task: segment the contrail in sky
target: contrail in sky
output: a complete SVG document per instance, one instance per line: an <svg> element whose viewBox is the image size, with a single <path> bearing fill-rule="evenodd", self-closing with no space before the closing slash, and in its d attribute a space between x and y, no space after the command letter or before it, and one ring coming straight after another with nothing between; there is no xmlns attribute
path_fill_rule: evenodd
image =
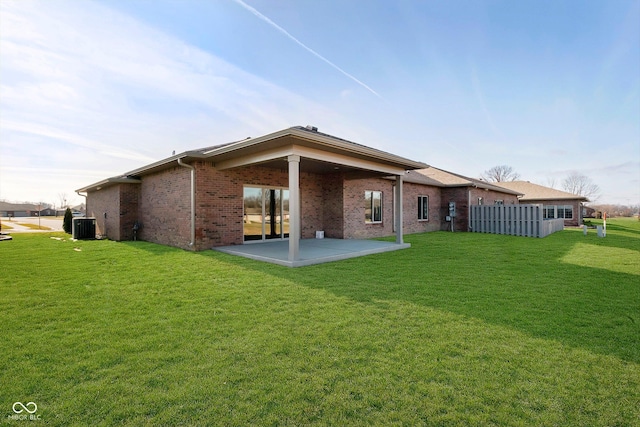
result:
<svg viewBox="0 0 640 427"><path fill-rule="evenodd" d="M381 97L377 92L367 85L342 69L312 49L307 46L277 24L254 8L247 4L241 0L232 0L241 6L282 33L290 39L300 46L344 75L357 83L375 95L381 98Z"/></svg>

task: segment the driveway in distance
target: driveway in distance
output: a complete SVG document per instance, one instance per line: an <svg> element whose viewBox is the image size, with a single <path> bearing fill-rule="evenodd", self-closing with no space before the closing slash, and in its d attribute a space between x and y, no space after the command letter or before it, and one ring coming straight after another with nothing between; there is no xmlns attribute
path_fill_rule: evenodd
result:
<svg viewBox="0 0 640 427"><path fill-rule="evenodd" d="M63 231L63 217L14 217L9 220L9 218L3 217L1 219L3 227L2 226L3 232L9 233L30 232L40 232ZM32 224L36 226L42 226L44 230L39 230L36 228L29 228L31 227L20 225L22 224Z"/></svg>

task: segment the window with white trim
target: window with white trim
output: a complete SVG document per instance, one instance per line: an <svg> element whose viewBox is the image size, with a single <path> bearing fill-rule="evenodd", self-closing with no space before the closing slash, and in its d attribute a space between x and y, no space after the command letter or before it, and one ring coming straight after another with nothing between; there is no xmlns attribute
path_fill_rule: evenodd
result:
<svg viewBox="0 0 640 427"><path fill-rule="evenodd" d="M566 205L564 206L558 206L557 208L558 214L558 218L571 219L573 218L573 207L570 205Z"/></svg>
<svg viewBox="0 0 640 427"><path fill-rule="evenodd" d="M544 205L543 208L544 215L544 219L552 219L556 218L569 219L573 218L573 205Z"/></svg>
<svg viewBox="0 0 640 427"><path fill-rule="evenodd" d="M547 205L548 206L543 206L543 214L544 219L552 219L556 218L555 213L555 206L551 206Z"/></svg>
<svg viewBox="0 0 640 427"><path fill-rule="evenodd" d="M365 193L365 223L382 223L382 191L371 191L367 190Z"/></svg>
<svg viewBox="0 0 640 427"><path fill-rule="evenodd" d="M429 205L428 200L428 196L418 196L418 220L422 220L424 221L428 220L429 215L428 214Z"/></svg>

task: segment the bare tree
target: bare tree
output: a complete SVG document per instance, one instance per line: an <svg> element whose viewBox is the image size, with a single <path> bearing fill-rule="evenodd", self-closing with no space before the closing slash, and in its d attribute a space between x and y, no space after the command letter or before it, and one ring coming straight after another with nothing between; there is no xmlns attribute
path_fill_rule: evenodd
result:
<svg viewBox="0 0 640 427"><path fill-rule="evenodd" d="M486 171L482 174L482 178L487 181L495 182L499 182L514 181L520 178L520 174L514 171L514 170L511 166L503 165L495 166L490 169Z"/></svg>
<svg viewBox="0 0 640 427"><path fill-rule="evenodd" d="M60 205L59 205L61 209L65 208L67 203L67 194L63 192L62 193L58 193L58 197L59 199Z"/></svg>
<svg viewBox="0 0 640 427"><path fill-rule="evenodd" d="M562 187L565 191L588 198L592 201L594 201L599 197L600 189L597 185L592 182L591 179L584 175L577 172L572 172L569 176L564 179L562 183Z"/></svg>
<svg viewBox="0 0 640 427"><path fill-rule="evenodd" d="M551 188L555 188L557 184L556 178L552 177L548 177L546 181L546 186Z"/></svg>

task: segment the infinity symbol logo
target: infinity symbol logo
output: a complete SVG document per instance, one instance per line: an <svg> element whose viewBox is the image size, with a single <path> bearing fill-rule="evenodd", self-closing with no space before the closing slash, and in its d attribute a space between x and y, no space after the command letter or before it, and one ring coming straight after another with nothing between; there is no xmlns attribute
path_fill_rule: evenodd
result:
<svg viewBox="0 0 640 427"><path fill-rule="evenodd" d="M29 414L33 414L37 411L37 407L36 403L32 402L28 402L26 405L20 402L15 402L12 407L13 411L17 414L19 414L25 411L29 413ZM33 409L30 409L31 405ZM18 409L15 408L18 407Z"/></svg>

